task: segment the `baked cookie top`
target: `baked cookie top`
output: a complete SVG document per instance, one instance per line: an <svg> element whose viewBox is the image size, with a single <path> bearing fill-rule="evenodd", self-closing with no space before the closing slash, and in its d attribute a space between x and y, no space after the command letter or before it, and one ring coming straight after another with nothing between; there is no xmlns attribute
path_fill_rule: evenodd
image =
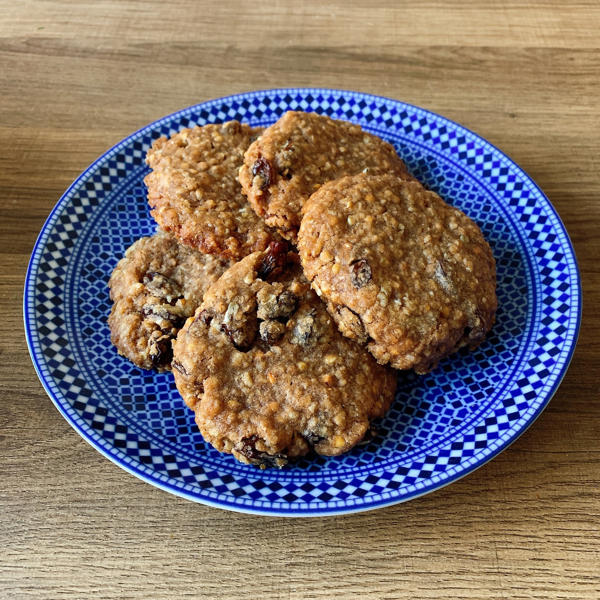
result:
<svg viewBox="0 0 600 600"><path fill-rule="evenodd" d="M303 204L318 187L328 181L367 170L375 174L392 173L404 177L410 177L403 162L398 156L392 145L373 135L366 132L358 125L314 113L288 111L276 123L266 129L258 139L250 145L245 154L244 163L240 170L239 179L244 191L257 214L264 218L267 225L275 228L286 238L295 243Z"/></svg>
<svg viewBox="0 0 600 600"><path fill-rule="evenodd" d="M438 361L464 345L477 346L492 326L497 305L495 265L491 250L477 225L459 210L447 204L436 194L423 188L419 183L403 181L392 175L377 176L361 174L328 183L321 187L304 206L302 223L298 235L298 248L305 274L324 301L343 334L363 343L380 363L424 373L435 367Z"/></svg>
<svg viewBox="0 0 600 600"><path fill-rule="evenodd" d="M226 269L228 262L214 256L203 254L193 249L180 245L174 237L159 230L154 236L141 238L129 247L124 256L117 264L109 280L110 295L113 304L108 321L111 333L111 340L121 354L138 366L146 369L169 370L172 356L171 342L188 317L192 315L201 302L204 292Z"/></svg>
<svg viewBox="0 0 600 600"><path fill-rule="evenodd" d="M220 451L231 453L240 461L261 466L283 466L289 457L304 455L312 448L323 455L337 455L348 450L363 438L372 418L384 415L393 398L396 380L393 371L378 365L366 351L353 341L343 337L302 274L297 255L288 252L284 243L274 241L266 251L254 253L229 268L207 292L193 319L188 320L174 343L173 371L178 389L189 407L195 410L196 421L204 438Z"/></svg>
<svg viewBox="0 0 600 600"><path fill-rule="evenodd" d="M237 177L245 150L262 130L234 121L221 124L214 124L182 130L168 139L161 137L154 142L145 159L153 171L145 178L152 215L161 228L172 233L182 242L203 252L237 260L254 251L264 249L273 238L272 232L254 212L243 195Z"/></svg>

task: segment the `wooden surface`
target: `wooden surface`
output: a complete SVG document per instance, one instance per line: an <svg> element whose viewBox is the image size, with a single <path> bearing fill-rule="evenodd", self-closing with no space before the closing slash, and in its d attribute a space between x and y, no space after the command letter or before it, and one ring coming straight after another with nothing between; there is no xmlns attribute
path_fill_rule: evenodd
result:
<svg viewBox="0 0 600 600"><path fill-rule="evenodd" d="M6 327L0 343L0 598L225 598L240 599L421 598L600 598L600 427L599 360L600 314L600 4L550 1L536 3L347 1L267 2L0 1L0 312ZM512 156L544 189L565 222L579 258L584 288L584 320L578 347L569 371L551 404L531 429L495 460L453 485L409 503L354 516L293 520L234 514L182 500L143 483L109 462L80 439L51 404L34 373L24 341L21 312L22 289L29 253L46 216L65 188L93 159L130 132L176 109L222 95L262 88L303 85L345 88L385 95L432 109L473 129Z"/></svg>

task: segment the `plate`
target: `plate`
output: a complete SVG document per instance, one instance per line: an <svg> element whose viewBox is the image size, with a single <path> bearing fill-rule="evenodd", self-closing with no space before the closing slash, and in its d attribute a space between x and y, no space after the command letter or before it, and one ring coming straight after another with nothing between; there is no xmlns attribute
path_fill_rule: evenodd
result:
<svg viewBox="0 0 600 600"><path fill-rule="evenodd" d="M137 131L106 152L77 178L51 212L34 247L26 278L24 308L26 334L32 360L44 388L62 415L84 439L116 464L150 484L191 500L235 511L275 515L308 516L354 512L394 504L433 491L475 470L515 440L540 414L559 385L573 353L580 324L581 296L578 268L569 238L553 207L535 183L501 151L463 127L429 111L391 99L348 91L321 89L277 89L235 95L199 104L167 116ZM281 470L259 470L218 452L203 441L192 416L179 397L170 374L144 372L120 357L112 346L106 321L110 306L106 280L129 244L156 229L148 210L143 179L148 171L143 159L153 140L190 126L236 119L258 126L272 123L289 109L312 111L355 122L393 144L416 177L478 222L492 248L497 264L499 310L495 327L486 342L473 352L458 352L425 377L400 373L396 400L386 417L377 424L379 437L339 458L313 457Z"/></svg>

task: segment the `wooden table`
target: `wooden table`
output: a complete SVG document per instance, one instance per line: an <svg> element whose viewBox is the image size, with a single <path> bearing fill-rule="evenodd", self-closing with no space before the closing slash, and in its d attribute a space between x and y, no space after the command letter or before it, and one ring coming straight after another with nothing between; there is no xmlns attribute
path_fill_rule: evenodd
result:
<svg viewBox="0 0 600 600"><path fill-rule="evenodd" d="M0 520L0 598L239 598L243 599L416 598L600 598L600 397L599 393L600 279L600 5L596 2L497 3L424 1L416 2L305 2L23 1L0 0L0 253L0 312L8 326L1 342L0 441L2 482ZM44 392L32 368L23 335L21 311L22 289L29 253L46 216L65 188L93 159L130 132L163 115L199 101L246 90L287 86L328 86L371 92L407 101L441 113L476 131L512 156L543 187L567 226L577 251L583 279L585 310L579 345L567 376L549 407L531 429L499 457L460 482L409 503L353 516L294 520L235 514L181 500L133 478L90 448L61 417Z"/></svg>

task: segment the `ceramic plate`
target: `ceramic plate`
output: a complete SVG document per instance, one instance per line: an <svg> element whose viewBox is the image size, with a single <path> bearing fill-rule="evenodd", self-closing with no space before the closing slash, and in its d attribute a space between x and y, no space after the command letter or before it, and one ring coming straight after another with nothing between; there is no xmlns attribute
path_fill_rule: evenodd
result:
<svg viewBox="0 0 600 600"><path fill-rule="evenodd" d="M199 104L152 123L118 143L83 172L62 197L46 221L34 248L26 278L24 313L27 340L38 376L56 407L80 435L109 459L146 482L188 499L231 510L274 515L307 516L361 511L401 502L439 488L476 469L514 441L541 413L562 380L575 346L580 320L581 294L577 264L568 236L553 207L535 183L502 152L465 128L431 112L394 100L353 92L322 89L281 89L240 94ZM456 354L427 376L399 375L397 397L387 416L377 424L379 437L339 458L311 457L280 470L260 470L219 453L203 441L192 416L179 397L171 375L142 371L120 357L112 346L106 321L110 306L106 280L130 243L156 230L146 202L144 157L153 140L190 126L236 119L255 125L269 125L289 109L312 111L352 121L393 144L414 175L477 222L492 248L497 264L499 310L492 334L476 351Z"/></svg>

